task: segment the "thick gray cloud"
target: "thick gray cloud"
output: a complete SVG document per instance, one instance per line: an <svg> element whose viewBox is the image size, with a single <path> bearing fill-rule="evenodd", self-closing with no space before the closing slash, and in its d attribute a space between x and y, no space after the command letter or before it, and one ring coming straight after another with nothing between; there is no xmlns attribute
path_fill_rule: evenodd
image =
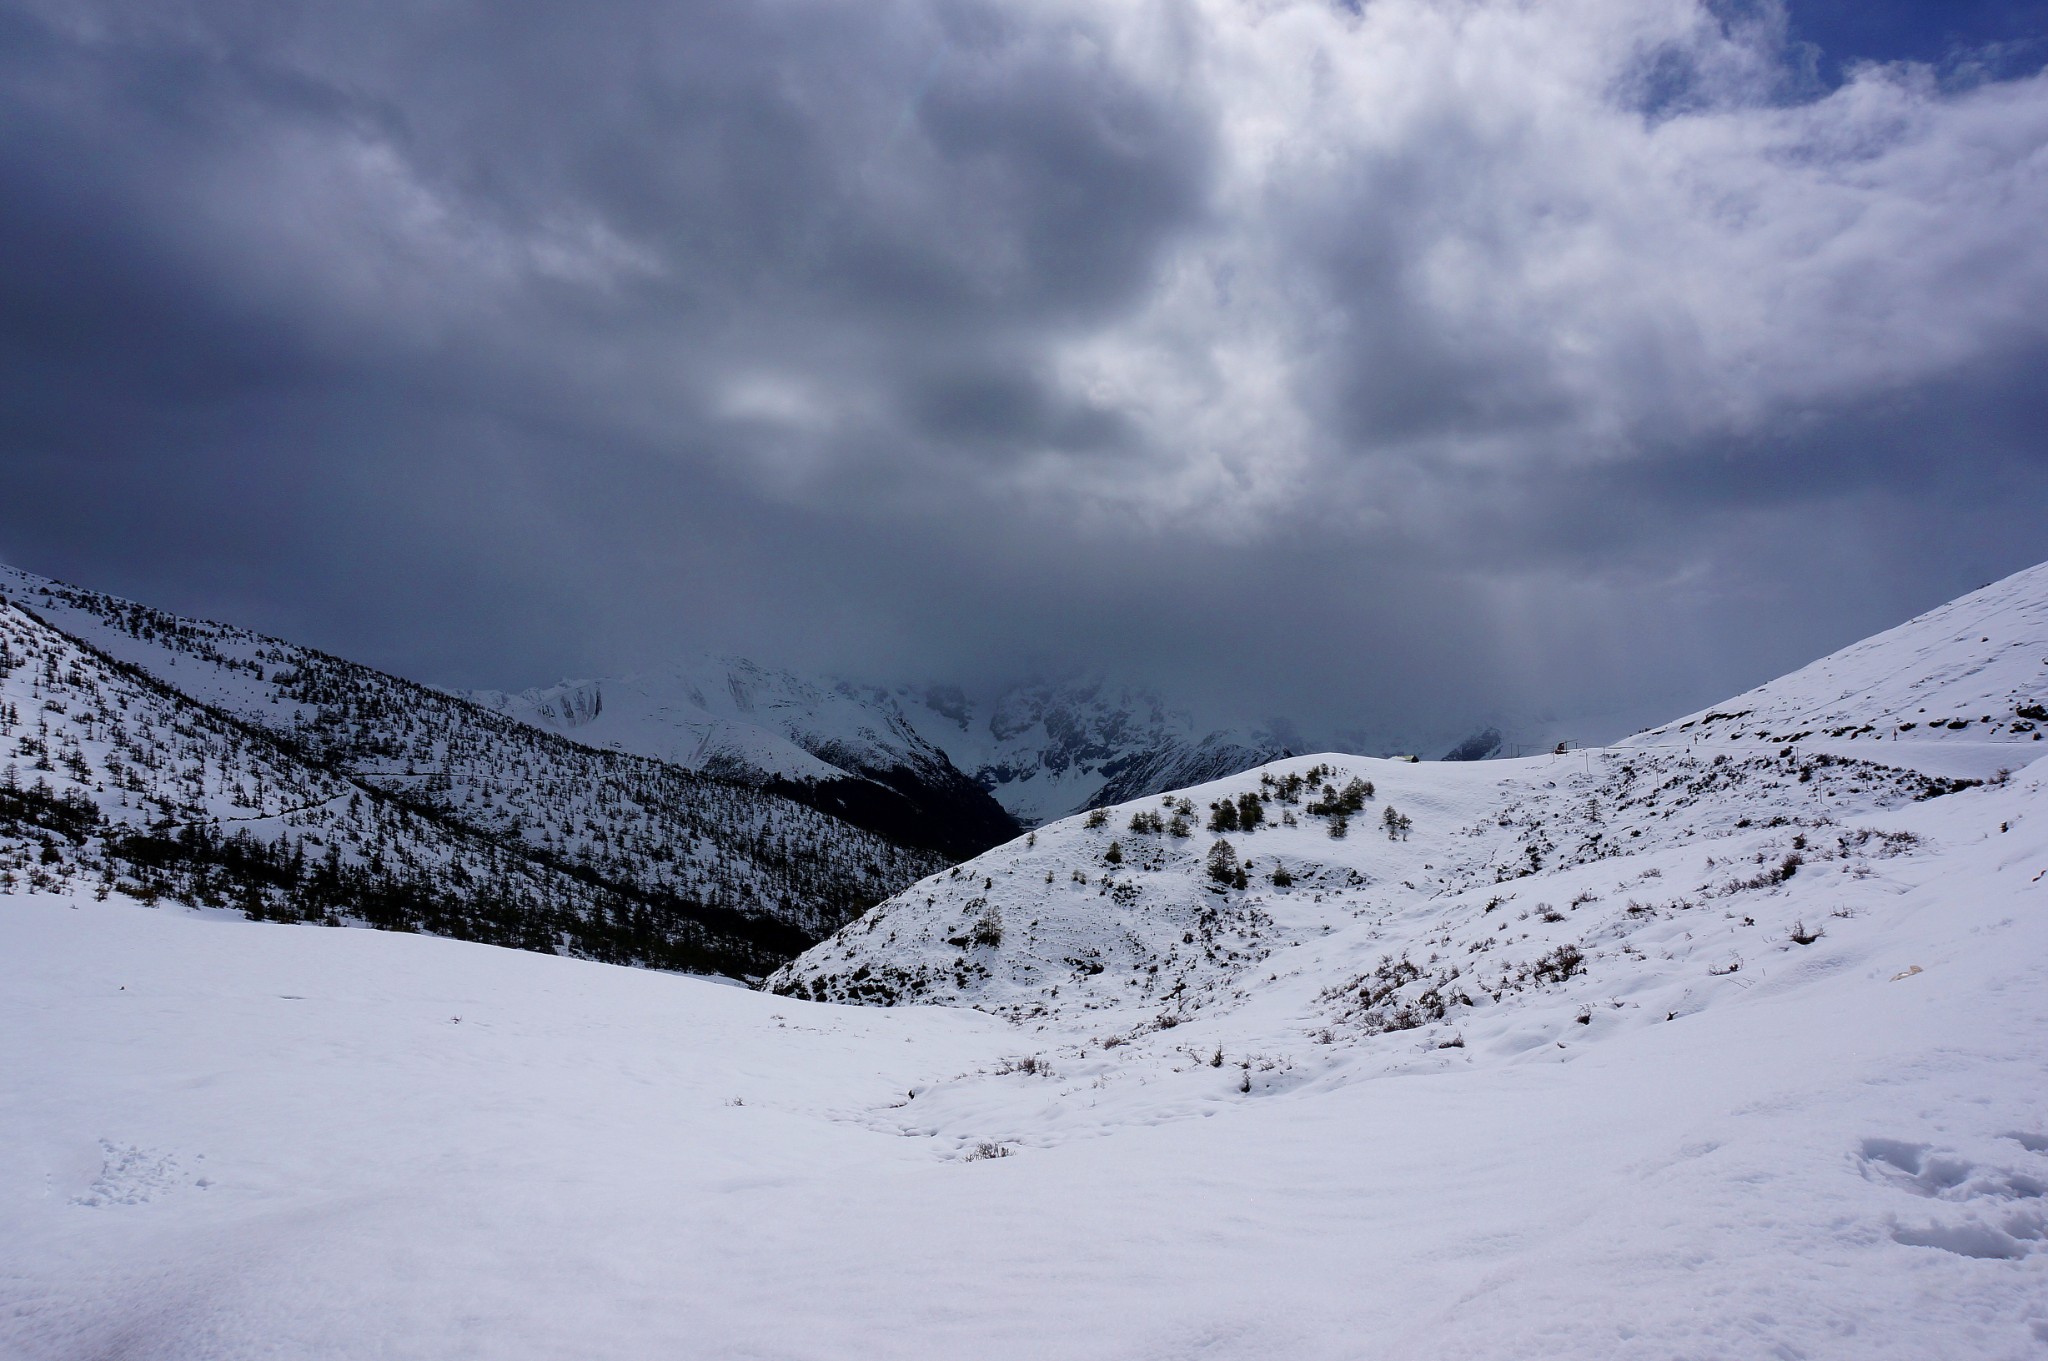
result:
<svg viewBox="0 0 2048 1361"><path fill-rule="evenodd" d="M1830 66L1775 6L1686 0L1016 3L1012 0L319 6L65 2L0 6L0 558L192 610L225 615L439 681L507 684L626 666L705 645L882 676L1000 677L1033 666L1107 665L1243 712L1358 727L1510 707L1627 708L1705 701L2047 554L2048 81L1999 60Z"/></svg>

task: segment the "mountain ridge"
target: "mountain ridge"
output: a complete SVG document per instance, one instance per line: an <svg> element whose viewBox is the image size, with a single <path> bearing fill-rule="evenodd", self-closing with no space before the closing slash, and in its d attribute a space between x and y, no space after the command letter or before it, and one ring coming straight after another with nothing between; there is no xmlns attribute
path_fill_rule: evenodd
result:
<svg viewBox="0 0 2048 1361"><path fill-rule="evenodd" d="M1017 821L894 713L865 704L845 686L826 685L738 658L707 656L692 664L609 679L574 680L515 692L476 690L450 692L528 724L589 747L637 753L686 769L770 787L905 843L923 845L958 860L1015 835Z"/></svg>
<svg viewBox="0 0 2048 1361"><path fill-rule="evenodd" d="M232 626L180 617L7 568L0 571L0 611L11 659L0 689L9 704L15 805L5 825L26 875L89 875L207 902L238 900L252 913L331 921L349 915L338 884L403 900L376 923L671 967L757 975L899 885L946 860L867 831L773 790L681 770L641 756L593 750L403 679ZM504 881L515 890L511 906L492 901L489 886ZM184 754L170 760L146 734L161 733ZM319 870L334 892L308 887ZM81 834L54 835L53 818Z"/></svg>
<svg viewBox="0 0 2048 1361"><path fill-rule="evenodd" d="M929 818L961 828L946 844L979 851L1047 818L1247 768L1290 749L1280 733L1240 729L1205 730L1147 689L1100 680L1019 683L976 698L952 685L881 685L836 678L815 679L734 657L707 654L672 667L611 678L572 680L516 692L476 690L453 692L585 744L639 752L683 766L757 780L810 782L849 795L862 781L895 789Z"/></svg>

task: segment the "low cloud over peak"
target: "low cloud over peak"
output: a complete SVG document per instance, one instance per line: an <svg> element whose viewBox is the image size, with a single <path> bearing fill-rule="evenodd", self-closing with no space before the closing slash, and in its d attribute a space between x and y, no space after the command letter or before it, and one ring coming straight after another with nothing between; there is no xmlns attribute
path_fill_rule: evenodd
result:
<svg viewBox="0 0 2048 1361"><path fill-rule="evenodd" d="M1782 8L1669 0L1112 3L604 4L592 8L21 4L0 14L1 449L11 472L0 550L26 566L253 622L441 680L516 683L709 645L893 676L1083 662L1158 673L1315 719L1430 705L1613 699L1743 684L2048 553L2042 316L2048 315L2048 80L1990 60L1830 65Z"/></svg>

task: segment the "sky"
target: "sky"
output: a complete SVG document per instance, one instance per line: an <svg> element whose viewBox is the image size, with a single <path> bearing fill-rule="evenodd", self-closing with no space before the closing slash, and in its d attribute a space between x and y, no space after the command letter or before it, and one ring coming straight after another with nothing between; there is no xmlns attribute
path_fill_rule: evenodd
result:
<svg viewBox="0 0 2048 1361"><path fill-rule="evenodd" d="M251 5L223 0L0 0L0 561L184 611L239 622L436 683L513 687L639 668L706 648L871 679L1001 684L1027 675L1106 670L1229 715L1391 730L1497 712L1667 715L1715 700L2048 555L2048 0L1557 0L944 0Z"/></svg>

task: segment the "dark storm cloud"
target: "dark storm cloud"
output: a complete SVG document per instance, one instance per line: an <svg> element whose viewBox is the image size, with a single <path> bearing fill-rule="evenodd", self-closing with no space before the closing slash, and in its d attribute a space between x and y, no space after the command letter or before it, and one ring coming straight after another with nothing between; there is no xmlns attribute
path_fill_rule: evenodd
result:
<svg viewBox="0 0 2048 1361"><path fill-rule="evenodd" d="M1282 710L1334 726L1507 704L1703 699L2048 553L2040 372L2048 265L2039 241L2048 87L2001 67L1824 66L1803 17L1767 3L1365 4L760 3L315 7L194 2L0 8L0 554L22 565L259 625L439 680L526 683L708 645L880 675L994 676L1094 661L1255 716Z"/></svg>

